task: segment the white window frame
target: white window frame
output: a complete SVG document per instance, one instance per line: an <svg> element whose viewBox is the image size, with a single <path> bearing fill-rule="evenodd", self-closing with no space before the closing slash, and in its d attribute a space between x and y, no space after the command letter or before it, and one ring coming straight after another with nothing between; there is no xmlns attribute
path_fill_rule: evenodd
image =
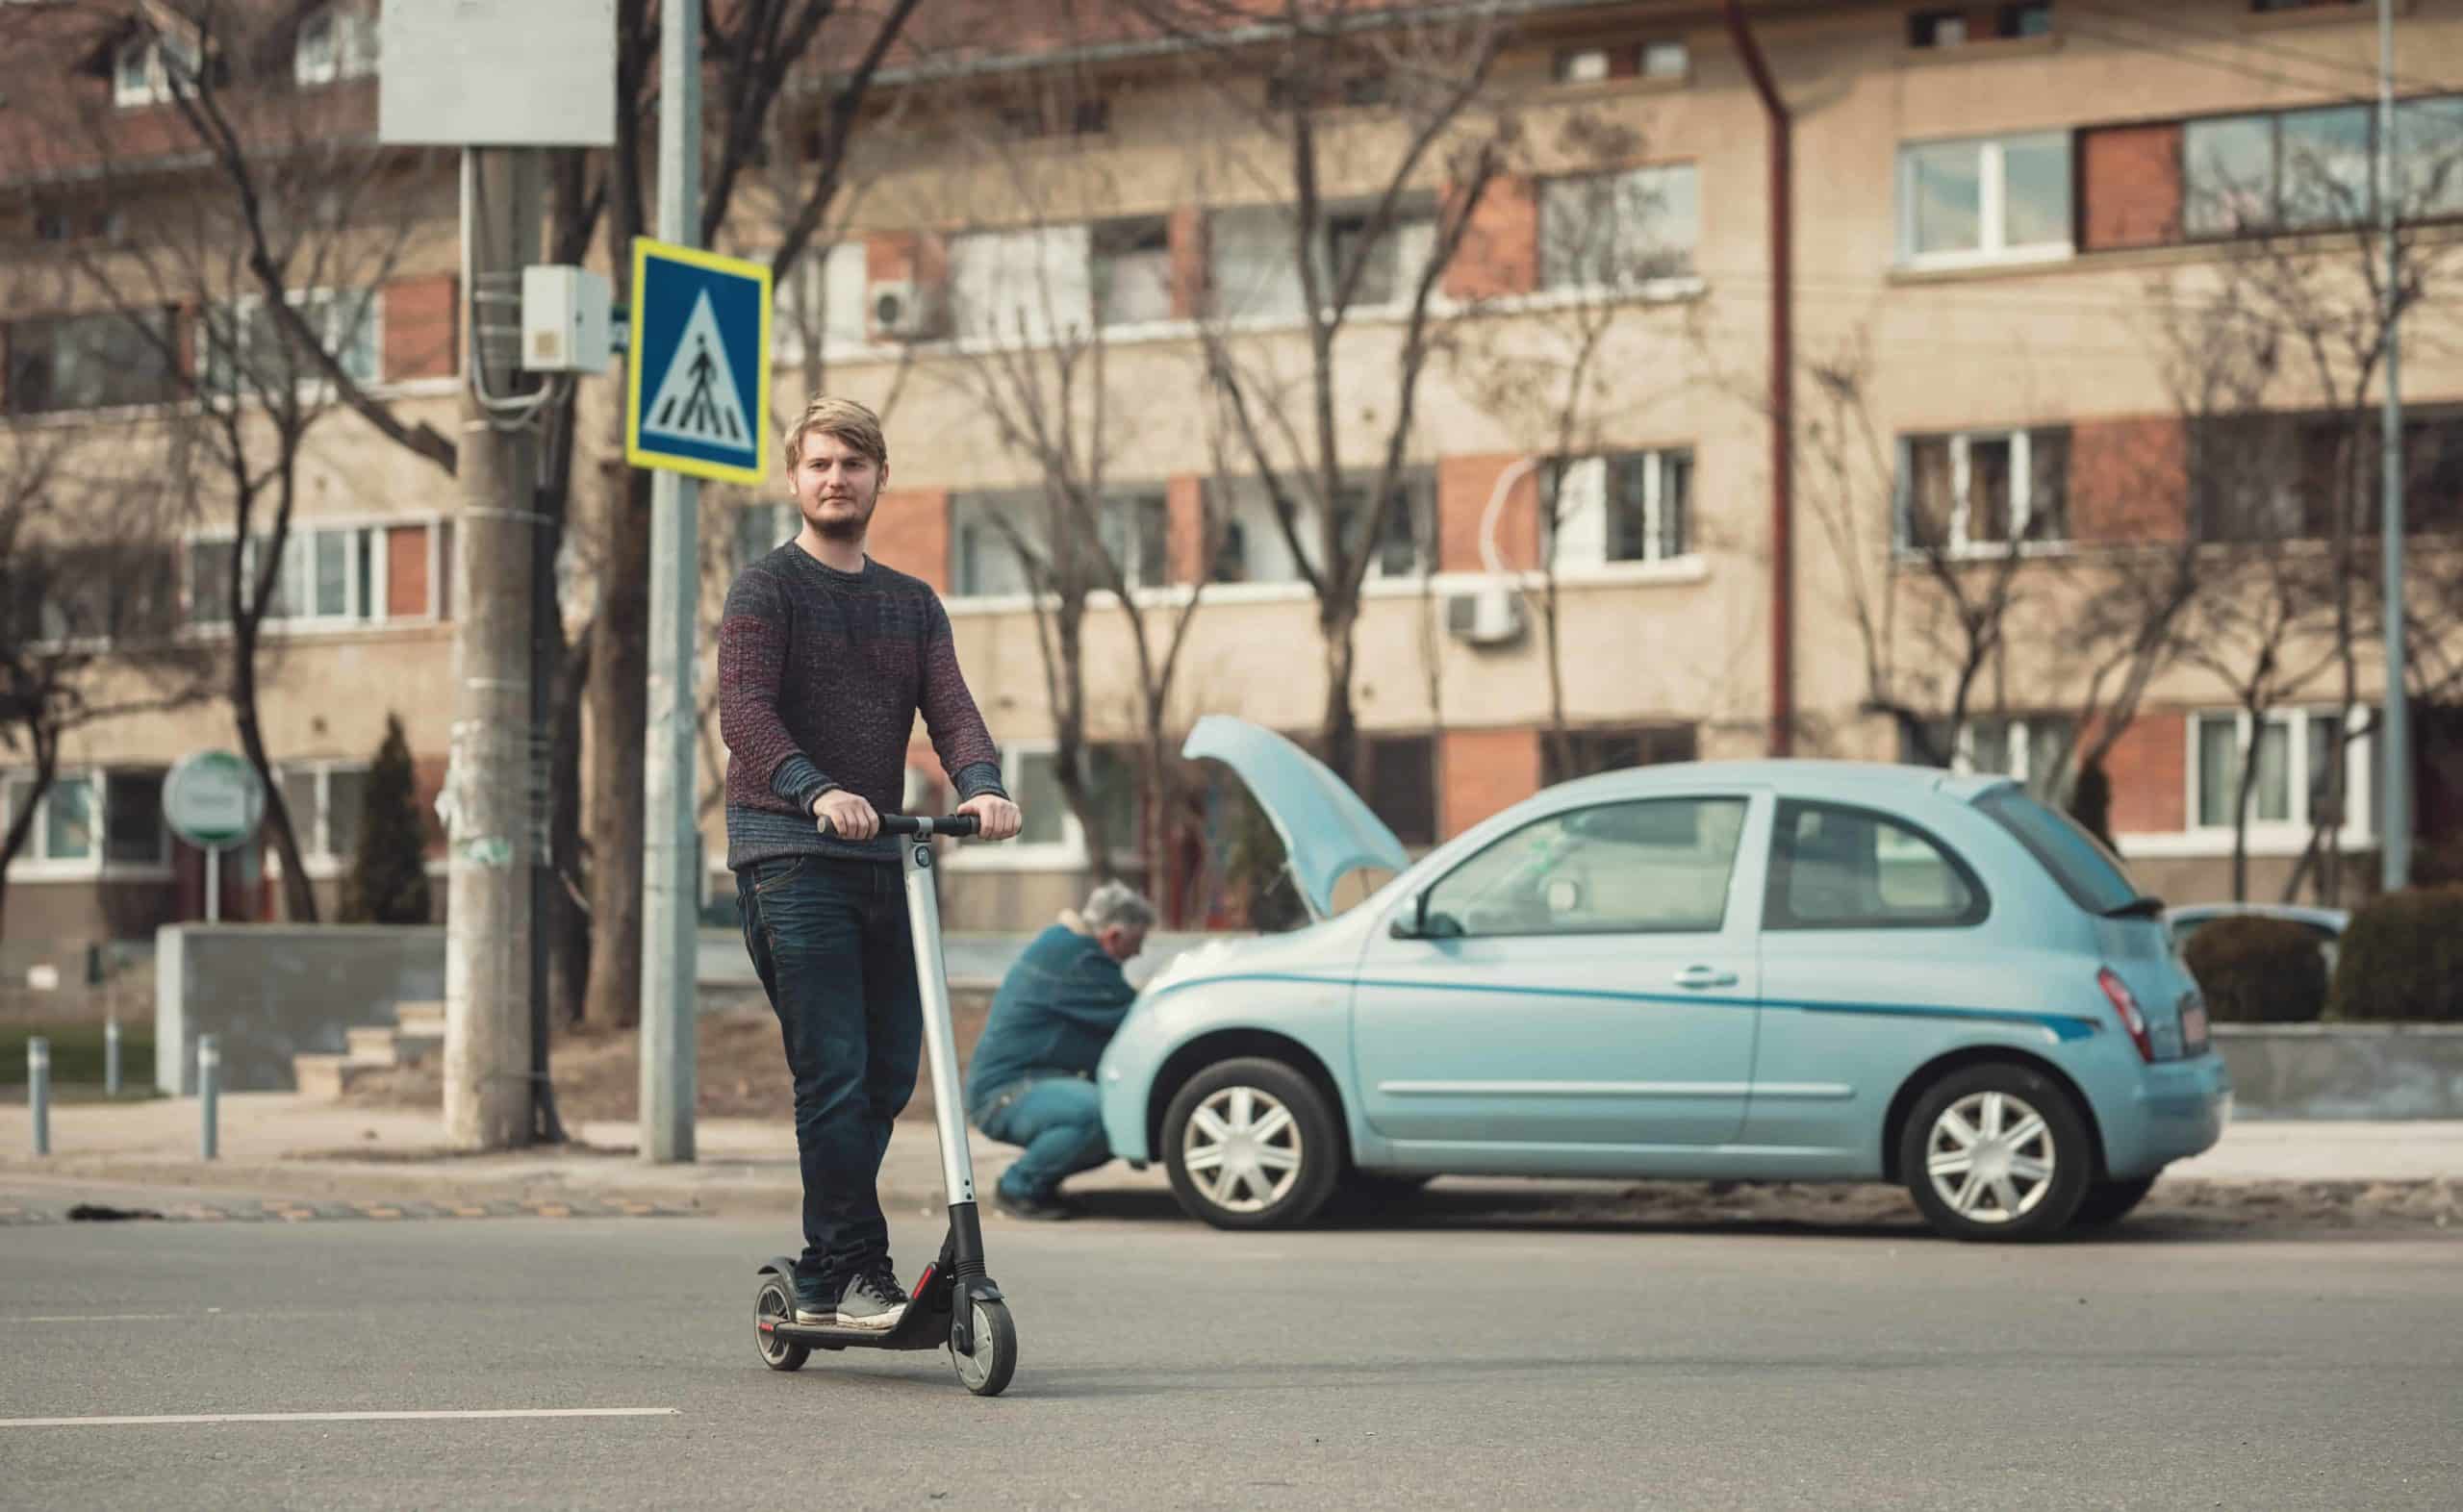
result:
<svg viewBox="0 0 2463 1512"><path fill-rule="evenodd" d="M367 302L368 345L370 357L368 372L352 374L346 362L343 367L361 388L376 388L384 383L384 290L380 288L365 290L314 288L287 291L287 301L297 308L313 300L323 300L319 339L339 361L343 354L336 347L337 312L346 308L348 301L364 292ZM265 295L250 291L212 306L206 329L216 316L234 321L234 335L244 348L249 323L265 306ZM213 393L248 398L238 387L236 373L216 373L211 337L198 356L202 386ZM329 395L334 386L319 373L305 373L295 387L304 395Z"/></svg>
<svg viewBox="0 0 2463 1512"><path fill-rule="evenodd" d="M165 55L176 50L180 55L181 66L192 77L198 64L193 53L163 33L148 32L130 38L114 51L113 62L114 104L121 108L137 108L170 103L176 98ZM131 61L141 63L145 76L141 85L132 85L129 77Z"/></svg>
<svg viewBox="0 0 2463 1512"><path fill-rule="evenodd" d="M263 635L382 629L440 623L447 591L441 574L453 568L444 550L444 517L321 518L294 522L284 543L292 557L284 575L306 599L305 611L286 616L267 614L260 628ZM403 528L424 528L429 569L426 603L419 612L396 615L390 613L390 532ZM355 550L368 553L365 592L356 561L344 565L345 612L339 616L315 613L315 537L337 533L346 535ZM204 587L193 577L196 547L233 542L234 531L226 528L192 531L182 538L177 567L180 581L178 635L190 638L228 637L230 620L196 620L191 610ZM242 573L254 573L263 537L251 537L242 548Z"/></svg>
<svg viewBox="0 0 2463 1512"><path fill-rule="evenodd" d="M998 845L965 845L952 848L943 864L954 869L993 871L1050 871L1082 869L1090 861L1083 826L1059 796L1056 785L1050 798L1062 809L1060 840L1029 844L1020 840ZM1031 739L1003 745L1002 784L1013 800L1019 800L1023 769L1028 757L1057 757L1056 742ZM1139 854L1133 845L1114 847L1115 865L1136 860Z"/></svg>
<svg viewBox="0 0 2463 1512"><path fill-rule="evenodd" d="M1536 214L1538 242L1534 270L1535 292L1541 296L1569 297L1612 294L1663 292L1697 281L1707 208L1702 197L1700 164L1688 160L1650 163L1557 176L1541 180L1537 193ZM1686 271L1659 276L1629 278L1619 277L1604 283L1588 277L1554 285L1547 281L1550 191L1583 185L1638 182L1637 193L1647 194L1663 191L1658 187L1681 179L1688 187L1692 200L1692 238L1685 249L1688 265ZM1612 198L1620 208L1624 197L1621 190L1612 190ZM1645 216L1639 229L1650 230L1650 220Z"/></svg>
<svg viewBox="0 0 2463 1512"><path fill-rule="evenodd" d="M1978 772L1975 763L1978 725L1998 721L2007 731L2010 769L1994 775L2005 775L2038 797L2046 795L2036 788L2037 754L2035 748L2044 724L2054 719L2072 719L2070 716L2042 711L2002 715L1971 715L1960 723L1954 738L1950 769L1969 776ZM2049 741L2042 759L2052 762L2060 757L2059 741Z"/></svg>
<svg viewBox="0 0 2463 1512"><path fill-rule="evenodd" d="M114 771L106 766L77 766L58 769L52 787L35 805L35 818L26 849L10 865L7 875L13 881L38 882L82 880L165 880L172 874L171 835L166 821L158 825L159 846L156 859L144 862L109 862L109 787ZM47 854L49 805L63 781L87 781L93 795L93 844L89 857L55 859ZM33 772L21 769L0 771L0 824L6 824L10 811L6 798L20 783L31 787ZM131 767L128 775L161 775L151 771L140 773Z"/></svg>
<svg viewBox="0 0 2463 1512"><path fill-rule="evenodd" d="M2035 517L2032 429L2024 427L1905 435L1898 438L1898 486L1896 545L1901 557L1920 556L1922 548L1914 541L1915 447L1919 441L1948 441L1953 496L1945 549L1952 557L1986 558L2007 554L2015 548L2022 553L2064 548L2069 543L2064 537L2031 540L2028 533ZM2012 500L2009 540L1974 542L1968 533L1971 517L1971 446L1976 441L2006 441L2011 447Z"/></svg>
<svg viewBox="0 0 2463 1512"><path fill-rule="evenodd" d="M355 858L331 850L331 776L336 772L367 774L373 767L367 759L315 758L275 764L276 781L286 782L294 775L314 775L316 813L305 818L294 811L291 817L302 854L303 869L311 880L332 880L343 876ZM282 865L279 849L268 844L266 856L267 875L280 877Z"/></svg>
<svg viewBox="0 0 2463 1512"><path fill-rule="evenodd" d="M294 81L300 88L311 88L371 76L376 70L376 21L362 5L348 0L336 0L306 14L300 20L294 44ZM310 31L320 24L325 30L325 57L312 61L309 50Z"/></svg>
<svg viewBox="0 0 2463 1512"><path fill-rule="evenodd" d="M1698 555L1689 521L1684 549L1670 556L1663 550L1665 505L1664 479L1669 459L1684 458L1689 476L1697 464L1694 449L1687 445L1587 453L1560 459L1560 478L1569 475L1576 466L1596 465L1599 488L1594 502L1602 522L1594 538L1577 538L1587 554L1569 558L1560 553L1565 509L1551 509L1542 523L1552 566L1562 579L1570 568L1575 574L1611 576L1639 567L1688 561ZM1617 560L1607 555L1608 481L1613 465L1623 459L1639 459L1644 469L1643 524L1643 556Z"/></svg>
<svg viewBox="0 0 2463 1512"><path fill-rule="evenodd" d="M2007 214L2006 152L2013 146L2040 141L2061 140L2074 177L2076 157L2075 135L2066 130L1907 141L1900 146L1897 169L1899 264L1903 267L1916 270L2060 261L2075 257L2074 235L2067 234L2057 241L2012 246L2005 243ZM1978 154L1978 243L1975 248L1921 252L1917 247L1917 198L1915 190L1915 152L1925 149L1963 145L1974 147ZM2076 204L2074 183L2070 209L2074 222Z"/></svg>
<svg viewBox="0 0 2463 1512"><path fill-rule="evenodd" d="M2335 706L2295 705L2268 711L2267 723L2287 726L2287 819L2263 821L2252 814L2247 832L2253 849L2295 854L2306 846L2311 835L2308 729L2313 720L2332 721ZM2346 821L2334 837L2340 849L2363 848L2375 843L2376 837L2370 816L2374 802L2375 735L2368 729L2374 711L2357 706L2350 711L2344 748ZM2228 844L2233 828L2230 820L2211 825L2201 821L2200 735L2208 723L2231 718L2236 732L2236 761L2244 767L2251 759L2255 725L2247 710L2193 710L2184 722L2186 735L2184 833Z"/></svg>

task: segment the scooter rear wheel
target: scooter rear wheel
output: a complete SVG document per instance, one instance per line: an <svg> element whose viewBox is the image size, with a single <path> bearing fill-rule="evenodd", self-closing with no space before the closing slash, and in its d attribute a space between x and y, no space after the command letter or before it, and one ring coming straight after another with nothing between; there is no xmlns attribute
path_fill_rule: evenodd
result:
<svg viewBox="0 0 2463 1512"><path fill-rule="evenodd" d="M973 1394L983 1397L998 1396L1009 1383L1016 1368L1018 1348L1014 1323L1004 1303L989 1300L975 1300L972 1308L971 1351L959 1352L952 1339L951 1353L958 1376Z"/></svg>
<svg viewBox="0 0 2463 1512"><path fill-rule="evenodd" d="M810 1348L773 1332L774 1325L794 1319L793 1298L786 1284L774 1276L764 1277L756 1295L756 1346L763 1362L774 1371L793 1372L800 1369L809 1359Z"/></svg>

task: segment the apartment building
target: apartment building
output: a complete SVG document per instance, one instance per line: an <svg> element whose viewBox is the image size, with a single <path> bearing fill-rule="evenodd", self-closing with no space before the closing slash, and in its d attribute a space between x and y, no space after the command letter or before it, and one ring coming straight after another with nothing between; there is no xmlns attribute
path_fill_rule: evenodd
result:
<svg viewBox="0 0 2463 1512"><path fill-rule="evenodd" d="M1775 273L1768 114L1717 3L1519 5L1475 101L1439 135L1457 146L1511 116L1509 142L1426 306L1437 341L1414 394L1390 529L1369 545L1351 693L1365 739L1363 792L1408 844L1432 844L1565 774L1633 762L1760 754L1945 759L2054 786L2080 733L2101 733L2090 624L2127 558L2279 542L2282 555L2324 550L2338 405L2288 380L2264 402L2316 418L2259 492L2209 486L2222 416L2185 405L2174 329L2259 248L2359 265L2354 221L2374 214L2374 8L2332 4L1745 5L1790 125L1789 315L1794 413L1783 644L1770 402ZM836 241L782 283L774 408L791 413L812 375L888 413L893 461L874 554L938 586L1028 824L1020 844L954 855L949 907L960 926L1028 927L1078 888L1092 859L1054 785L1055 725L1034 586L1049 554L1049 468L996 421L1077 362L1074 423L1102 457L1101 542L1130 598L1095 592L1085 616L1086 730L1120 863L1138 867L1132 747L1142 735L1130 616L1159 639L1187 617L1168 722L1221 709L1308 738L1327 704L1308 500L1288 536L1206 370L1218 347L1281 402L1308 393L1308 296L1293 245L1291 144L1272 132L1277 44L1232 55L1130 26L1029 38L893 67ZM321 887L352 850L357 790L389 713L403 718L430 792L450 747L452 488L439 469L346 413L310 437L264 722ZM2377 845L2373 742L2342 739L2341 670L2312 615L2274 648L2311 673L2247 713L2225 650L2165 657L2105 757L2117 840L2152 888L2177 899L2224 895L2245 767L2253 895L2280 893L2319 833L2333 763L2346 768L2343 854L2364 860ZM1362 512L1392 436L1416 290L1464 188L1460 155L1431 150L1400 185L1390 230L1375 214L1412 138L1408 63L1437 68L1431 48L1361 46L1394 64L1343 79L1317 106L1320 270L1359 265L1334 350L1340 515ZM128 936L202 911L202 868L159 822L161 772L187 750L232 742L228 710L209 705L79 731L10 880L11 938ZM66 161L11 173L7 287L58 289L56 307L10 297L6 403L13 435L140 431L184 386L128 343L125 315L48 269L182 183L167 124L145 203L116 204ZM402 198L437 211L356 297L303 290L359 380L428 424L450 425L460 356L448 169L406 164ZM2425 0L2400 8L2398 192L2425 265L2463 198L2463 14ZM2463 504L2463 380L2450 342L2423 336L2404 354L2411 513L2427 562ZM348 4L311 13L295 36L292 89L366 100L381 64ZM764 497L712 490L710 618L729 564L793 532L782 480ZM177 634L215 635L216 568L253 549L208 515L176 542ZM167 109L141 34L71 80L119 113L129 141ZM1976 645L1938 592L1951 577L2004 604L1957 700L1954 670ZM264 859L231 875L225 917L277 909ZM750 256L776 242L753 197L722 240ZM2463 822L2425 763L2424 832ZM2355 658L2360 729L2383 684L2374 644ZM1206 907L1194 848L1158 886ZM929 802L938 777L919 730L913 795ZM1589 383L1569 399L1555 383L1587 342Z"/></svg>

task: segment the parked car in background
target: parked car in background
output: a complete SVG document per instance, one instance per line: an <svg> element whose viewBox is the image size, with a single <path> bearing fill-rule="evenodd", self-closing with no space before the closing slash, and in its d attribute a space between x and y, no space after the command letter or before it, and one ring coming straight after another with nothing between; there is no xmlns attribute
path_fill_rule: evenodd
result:
<svg viewBox="0 0 2463 1512"><path fill-rule="evenodd" d="M2166 909L2166 924L2176 945L2184 947L2198 929L2221 919L2257 917L2295 922L2311 932L2320 944L2328 978L2332 980L2342 938L2349 926L2349 911L2300 905L2254 902L2219 902L2176 906Z"/></svg>
<svg viewBox="0 0 2463 1512"><path fill-rule="evenodd" d="M2009 781L1915 768L1813 761L1655 765L1556 785L1412 861L1354 793L1314 759L1272 732L1219 715L1200 721L1183 751L1235 770L1275 823L1312 922L1286 934L1213 943L1183 954L1147 984L1097 1071L1111 1149L1132 1163L1163 1162L1184 1210L1221 1228L1304 1223L1343 1188L1388 1192L1444 1174L1903 1182L1935 1228L1962 1239L2033 1240L2127 1213L2169 1163L2212 1147L2229 1116L2230 1081L2155 902L2089 834ZM1362 867L1396 875L1339 913L1335 885Z"/></svg>

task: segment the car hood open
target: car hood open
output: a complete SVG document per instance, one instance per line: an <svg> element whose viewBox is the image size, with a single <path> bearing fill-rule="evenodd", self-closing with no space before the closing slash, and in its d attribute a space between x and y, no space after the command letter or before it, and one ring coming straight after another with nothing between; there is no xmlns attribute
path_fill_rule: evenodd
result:
<svg viewBox="0 0 2463 1512"><path fill-rule="evenodd" d="M1331 917L1333 888L1350 872L1366 867L1400 872L1409 862L1403 845L1350 787L1324 765L1282 736L1229 715L1207 715L1198 721L1181 748L1185 759L1219 761L1240 777L1273 824L1285 848L1295 887L1316 920Z"/></svg>

